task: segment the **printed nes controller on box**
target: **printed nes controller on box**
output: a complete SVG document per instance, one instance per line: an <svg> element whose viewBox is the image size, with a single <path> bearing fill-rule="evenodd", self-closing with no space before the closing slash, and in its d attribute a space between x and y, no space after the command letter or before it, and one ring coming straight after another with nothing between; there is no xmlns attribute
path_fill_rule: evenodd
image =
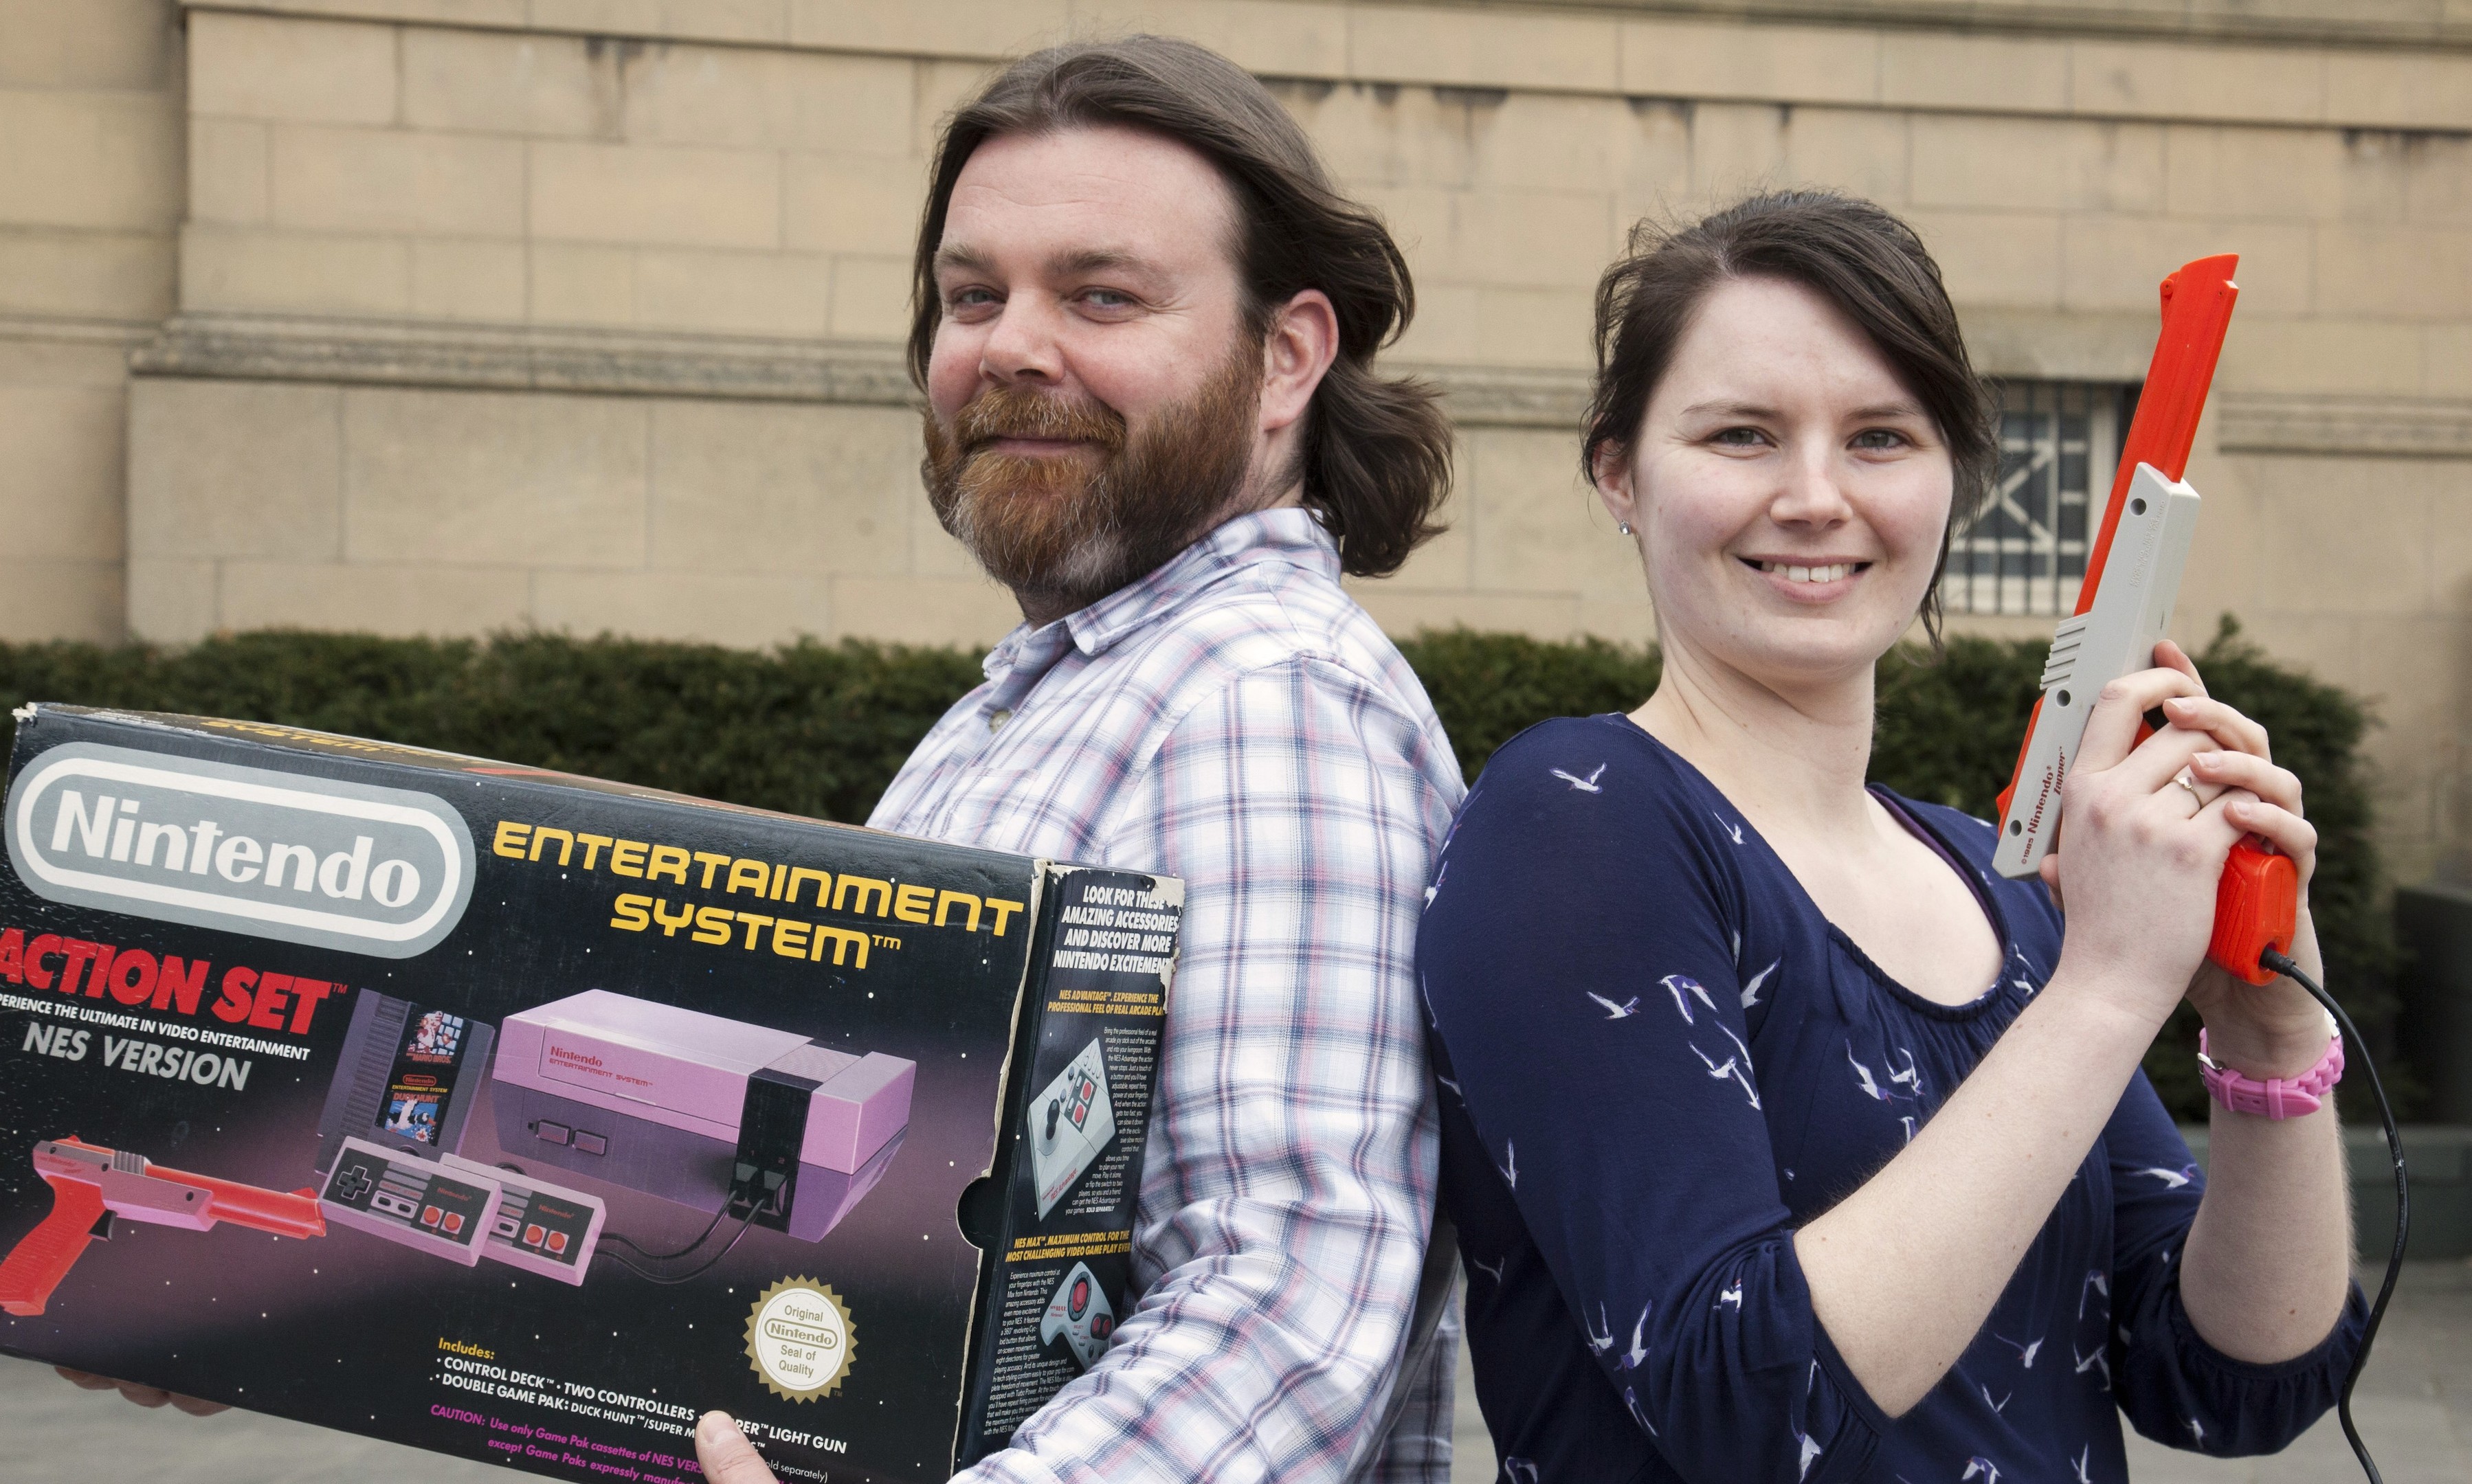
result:
<svg viewBox="0 0 2472 1484"><path fill-rule="evenodd" d="M756 1224L820 1240L884 1175L907 1129L916 1064L904 1058L837 1051L792 1033L595 989L511 1015L498 1027L492 1094L499 1143L509 1151L713 1213L752 1205Z"/></svg>
<svg viewBox="0 0 2472 1484"><path fill-rule="evenodd" d="M484 1257L581 1287L606 1220L606 1205L598 1198L543 1181L532 1175L485 1166L449 1154L440 1164L449 1173L464 1172L494 1179L502 1192L487 1233Z"/></svg>
<svg viewBox="0 0 2472 1484"><path fill-rule="evenodd" d="M329 1220L471 1267L485 1257L580 1287L606 1217L602 1201L513 1170L487 1166L449 1153L434 1160L356 1138L345 1138L320 1194L320 1206Z"/></svg>
<svg viewBox="0 0 2472 1484"><path fill-rule="evenodd" d="M1103 1060L1101 1041L1095 1038L1032 1103L1033 1149L1037 1215L1043 1219L1098 1159L1116 1132Z"/></svg>
<svg viewBox="0 0 2472 1484"><path fill-rule="evenodd" d="M1086 1370L1106 1349L1116 1322L1113 1309L1087 1263L1077 1262L1052 1296L1041 1323L1040 1337L1042 1344L1051 1344L1061 1335L1082 1368Z"/></svg>
<svg viewBox="0 0 2472 1484"><path fill-rule="evenodd" d="M501 1204L505 1190L485 1166L452 1170L403 1150L390 1150L356 1137L344 1140L321 1194L320 1206L331 1223L357 1229L469 1267L481 1260L487 1232Z"/></svg>

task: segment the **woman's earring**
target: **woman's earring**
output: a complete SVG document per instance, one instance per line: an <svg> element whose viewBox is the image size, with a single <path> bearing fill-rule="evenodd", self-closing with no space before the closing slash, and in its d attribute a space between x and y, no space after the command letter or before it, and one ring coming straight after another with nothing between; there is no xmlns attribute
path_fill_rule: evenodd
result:
<svg viewBox="0 0 2472 1484"><path fill-rule="evenodd" d="M1633 530L1628 521L1618 521L1617 525L1619 533L1628 536L1633 534Z"/></svg>

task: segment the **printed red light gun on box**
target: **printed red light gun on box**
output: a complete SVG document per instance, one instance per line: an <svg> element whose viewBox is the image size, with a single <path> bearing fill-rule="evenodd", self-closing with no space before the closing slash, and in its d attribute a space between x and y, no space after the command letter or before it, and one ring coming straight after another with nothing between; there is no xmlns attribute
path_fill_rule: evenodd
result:
<svg viewBox="0 0 2472 1484"><path fill-rule="evenodd" d="M2238 291L2231 277L2238 257L2226 254L2188 263L2162 282L2162 328L2073 614L2058 624L2041 680L2043 695L2035 706L2011 782L1997 799L2003 821L1994 865L2007 878L2033 876L2057 838L2061 788L2099 694L2112 679L2151 666L2153 647L2166 635L2196 526L2200 498L2181 480ZM2260 961L2267 948L2288 954L2296 920L2297 876L2292 860L2250 837L2236 845L2221 882L2208 957L2238 978L2262 986L2275 978Z"/></svg>
<svg viewBox="0 0 2472 1484"><path fill-rule="evenodd" d="M326 1225L314 1190L279 1192L158 1166L137 1154L100 1147L72 1138L36 1143L33 1158L36 1169L54 1190L54 1205L48 1216L0 1261L0 1310L24 1317L42 1313L52 1293L94 1237L108 1238L114 1218L202 1232L223 1221L297 1239L324 1236Z"/></svg>

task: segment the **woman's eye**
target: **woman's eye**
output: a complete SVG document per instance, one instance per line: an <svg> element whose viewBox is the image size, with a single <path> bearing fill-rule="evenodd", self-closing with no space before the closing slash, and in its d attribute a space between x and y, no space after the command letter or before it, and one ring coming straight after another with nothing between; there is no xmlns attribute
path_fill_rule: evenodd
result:
<svg viewBox="0 0 2472 1484"><path fill-rule="evenodd" d="M1868 429L1857 435L1851 442L1855 448L1867 451L1890 451L1909 446L1911 441L1906 436L1892 429Z"/></svg>
<svg viewBox="0 0 2472 1484"><path fill-rule="evenodd" d="M1734 427L1722 430L1712 436L1711 441L1720 446L1742 448L1750 448L1759 446L1767 441L1766 436L1758 429L1750 427Z"/></svg>

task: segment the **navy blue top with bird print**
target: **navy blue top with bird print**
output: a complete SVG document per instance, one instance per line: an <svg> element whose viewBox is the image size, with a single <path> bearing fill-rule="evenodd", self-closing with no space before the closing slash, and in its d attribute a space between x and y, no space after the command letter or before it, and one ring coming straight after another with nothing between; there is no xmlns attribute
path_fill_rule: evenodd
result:
<svg viewBox="0 0 2472 1484"><path fill-rule="evenodd" d="M1457 1221L1468 1284L1466 1325L1477 1392L1510 1484L1675 1480L1700 1484L2095 1484L2127 1478L2119 1413L2152 1439L2218 1455L2278 1449L2332 1405L2365 1317L2357 1286L2333 1335L2300 1358L2263 1367L2223 1356L2196 1333L2178 1298L2176 1260L2204 1186L2188 1149L2142 1072L2134 1078L1973 1343L1925 1400L1892 1421L1866 1397L1816 1320L1792 1233L1853 1190L1913 1139L2052 974L2062 927L2040 883L1993 875L1991 826L1952 810L1873 793L1970 884L2001 940L2005 968L1978 1001L1952 1008L1897 985L1821 913L1778 858L1705 777L1623 716L1543 722L1494 752L1458 819L1428 895L1418 950L1441 1089L1443 1201Z"/></svg>

